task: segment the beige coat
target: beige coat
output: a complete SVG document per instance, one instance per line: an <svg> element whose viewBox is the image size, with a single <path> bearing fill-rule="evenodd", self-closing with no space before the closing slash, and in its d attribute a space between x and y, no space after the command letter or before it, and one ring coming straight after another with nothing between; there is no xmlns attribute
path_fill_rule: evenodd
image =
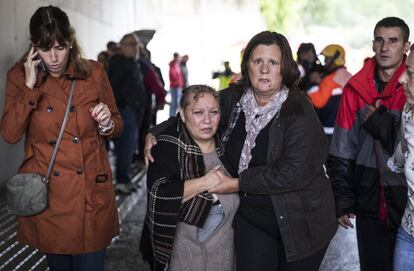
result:
<svg viewBox="0 0 414 271"><path fill-rule="evenodd" d="M5 109L0 124L0 131L4 140L11 144L17 143L25 134L25 156L18 172L25 173L33 172L45 175L64 114L70 89L70 76L77 79L71 108L68 121L51 175L48 193L48 208L35 216L18 218L18 240L44 252L64 254L76 254L92 252L105 248L119 232L118 217L110 167L108 161L104 138L99 135L97 124L91 116L90 109L100 102L107 104L111 112L115 127L111 136L119 134L123 125L122 120L117 110L112 91L104 69L99 63L91 61L92 73L86 78L81 78L70 66L67 72L58 78L48 77L43 85L32 90L25 86L23 63L19 63L10 69L7 76ZM96 182L99 174L106 175L106 179L101 177L101 182Z"/></svg>

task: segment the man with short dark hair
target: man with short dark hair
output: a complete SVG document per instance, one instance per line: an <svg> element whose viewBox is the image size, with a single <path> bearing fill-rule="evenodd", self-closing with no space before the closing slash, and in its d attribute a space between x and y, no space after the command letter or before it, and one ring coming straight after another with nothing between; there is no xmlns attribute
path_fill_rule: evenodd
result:
<svg viewBox="0 0 414 271"><path fill-rule="evenodd" d="M398 80L405 69L404 62L410 45L408 41L409 35L409 28L404 21L396 17L387 17L377 23L374 30L374 38L372 46L375 56L367 61L361 70L349 80L343 91L338 112L328 160L328 173L334 191L338 221L343 228L354 227L350 219L356 215L356 228L361 270L392 270L392 262L395 240L396 230L399 226L406 202L406 184L404 176L393 173L386 169L386 161L391 156L396 145L401 113L406 100L403 87Z"/></svg>

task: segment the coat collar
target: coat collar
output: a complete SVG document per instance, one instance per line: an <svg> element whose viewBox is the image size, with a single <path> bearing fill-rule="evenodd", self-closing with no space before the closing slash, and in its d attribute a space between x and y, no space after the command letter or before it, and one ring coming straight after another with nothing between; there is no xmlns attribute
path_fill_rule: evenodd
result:
<svg viewBox="0 0 414 271"><path fill-rule="evenodd" d="M51 96L60 100L65 103L67 102L69 96L70 86L70 80L86 79L86 77L82 75L78 72L73 64L70 64L66 70L61 76L57 77L53 77L48 75L47 79L44 84L42 84L39 88L42 92L49 96Z"/></svg>
<svg viewBox="0 0 414 271"><path fill-rule="evenodd" d="M355 76L351 78L348 82L363 99L367 104L374 104L376 99L384 97L392 97L401 85L398 80L401 75L405 69L405 63L406 55L404 55L402 62L399 67L395 70L394 74L388 82L384 90L381 95L377 92L375 85L375 81L374 77L377 64L375 57L372 57Z"/></svg>
<svg viewBox="0 0 414 271"><path fill-rule="evenodd" d="M75 79L77 80L82 79L86 79L86 76L85 76L81 74L77 71L75 66L73 64L69 64L69 65L66 70L61 76L61 77L65 77L69 79Z"/></svg>

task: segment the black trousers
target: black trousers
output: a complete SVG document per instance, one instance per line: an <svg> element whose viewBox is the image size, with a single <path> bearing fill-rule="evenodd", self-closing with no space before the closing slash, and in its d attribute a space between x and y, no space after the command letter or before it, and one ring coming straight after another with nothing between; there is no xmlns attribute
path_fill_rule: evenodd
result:
<svg viewBox="0 0 414 271"><path fill-rule="evenodd" d="M361 271L392 271L394 249L395 245L396 232L388 228L385 224L380 222L378 219L365 217L357 216L356 221L356 229L359 255Z"/></svg>
<svg viewBox="0 0 414 271"><path fill-rule="evenodd" d="M252 225L240 216L239 215L235 221L235 240L236 262L236 271L249 271L253 270L258 271L313 271L317 271L324 257L327 247L308 257L294 262L286 262L283 243L280 237L273 236Z"/></svg>

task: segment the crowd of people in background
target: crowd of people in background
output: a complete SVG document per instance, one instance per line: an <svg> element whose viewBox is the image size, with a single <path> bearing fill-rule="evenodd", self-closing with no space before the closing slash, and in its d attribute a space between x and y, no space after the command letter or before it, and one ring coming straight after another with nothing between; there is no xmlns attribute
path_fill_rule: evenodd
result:
<svg viewBox="0 0 414 271"><path fill-rule="evenodd" d="M138 185L131 183L131 179L143 165L143 150L145 135L150 127L156 124L157 112L163 109L166 102L166 96L167 92L161 69L151 61L151 52L135 33L127 33L119 42L109 41L106 45L106 50L99 53L96 60L101 63L106 71L114 93L118 108L124 120L124 128L122 133L119 137L112 140L114 144L106 144L109 149L112 145L116 160L115 174L117 182L115 187L118 192L126 194L136 191ZM181 56L176 52L169 64L169 70L170 116L176 115L183 88L189 87L187 63L189 59L188 55Z"/></svg>
<svg viewBox="0 0 414 271"><path fill-rule="evenodd" d="M163 109L166 102L165 99L166 93L164 80L160 68L151 61L151 53L141 41L135 33L129 33L124 35L119 42L109 41L106 46L108 50L98 53L97 60L104 66L113 91L117 106L124 121L124 128L120 136L112 140L116 159L115 174L117 182L115 187L118 192L128 194L137 189L136 184L131 183L131 179L143 165L143 139L146 132L150 127L156 123L157 110ZM111 143L106 145L110 147Z"/></svg>

